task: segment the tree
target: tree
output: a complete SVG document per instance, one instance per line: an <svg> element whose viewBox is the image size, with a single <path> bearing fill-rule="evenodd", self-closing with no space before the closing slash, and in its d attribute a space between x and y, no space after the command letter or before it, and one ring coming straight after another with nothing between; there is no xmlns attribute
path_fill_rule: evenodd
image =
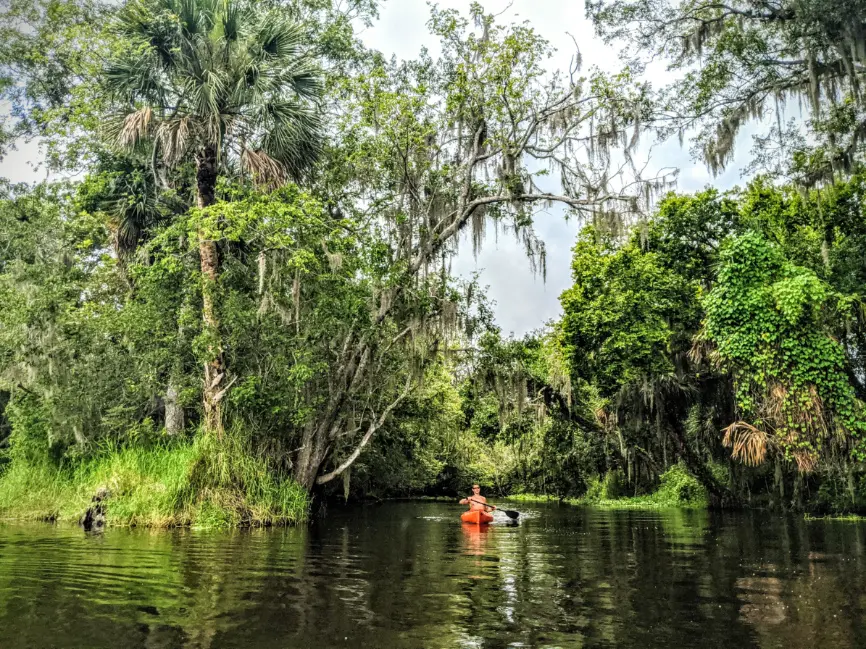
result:
<svg viewBox="0 0 866 649"><path fill-rule="evenodd" d="M318 156L321 123L314 107L321 90L313 61L302 52L301 28L278 10L262 11L255 2L204 0L177 2L173 0L132 0L121 10L117 30L129 42L129 49L110 64L105 73L105 86L123 103L134 108L115 120L115 138L119 144L133 147L147 137L153 141L153 152L172 166L190 160L195 164L196 204L200 210L214 205L218 180L236 162L259 183L274 186L303 176ZM221 345L218 306L219 249L207 231L197 232L202 276L202 313L210 343L210 359L205 363L203 396L206 430L221 432L220 402L229 386Z"/></svg>
<svg viewBox="0 0 866 649"><path fill-rule="evenodd" d="M572 265L574 286L562 293L564 343L569 347L573 378L595 382L605 398L612 398L623 385L636 381L647 375L669 373L675 369L671 355L688 347L691 333L697 329L699 320L696 286L663 266L656 253L643 251L636 241L617 249L610 240L599 236L593 228L586 228L575 245Z"/></svg>
<svg viewBox="0 0 866 649"><path fill-rule="evenodd" d="M722 252L717 286L705 297L706 327L703 337L715 346L719 362L731 369L734 378L739 419L726 428L725 444L733 448L734 456L749 464L760 465L770 453L778 452L787 460L794 461L801 472L811 472L821 460L839 450L859 460L864 456L862 440L866 427L862 404L856 398L846 373L844 348L826 332L826 324L834 303L840 299L814 272L786 261L777 249L757 233L749 232L731 240Z"/></svg>
<svg viewBox="0 0 866 649"><path fill-rule="evenodd" d="M601 428L593 412L598 403L597 391L586 382L572 382L569 364L561 339L562 329L558 326L528 334L522 339L502 339L498 331L485 332L474 347L465 350L458 375L463 376L461 392L464 412L464 436L478 440L482 448L480 455L490 460L492 481L500 492L517 489L563 497L582 495L589 480L604 469Z"/></svg>
<svg viewBox="0 0 866 649"><path fill-rule="evenodd" d="M673 196L662 202L660 214L649 222L647 241L667 251L645 250L641 245L642 228L637 229L624 245L618 245L592 228L584 229L574 249L573 269L574 285L560 296L564 312L561 327L564 352L571 365L572 382L595 385L603 402L598 410L606 432L614 432L630 482L638 483L634 475L642 464L651 476L667 464L669 439L693 474L720 500L725 495L686 438L685 417L699 384L686 356L700 323L701 278L684 276L677 272L677 265L695 274L689 256L702 262L699 255L686 255L695 234L677 221L690 219L669 219L673 215L683 217Z"/></svg>
<svg viewBox="0 0 866 649"><path fill-rule="evenodd" d="M866 73L866 4L861 0L736 0L725 3L708 0L597 0L586 7L604 39L628 43L629 58L645 62L658 55L668 60L672 69L683 73L666 91L656 123L669 133L699 127L695 150L715 172L730 162L737 133L748 121L765 117L775 104L778 119L771 133L758 137L758 162L769 162L767 150L776 148L776 163L791 161L800 181L811 184L849 170L862 156L866 124L866 106L862 88ZM788 100L806 101L811 108L812 121L807 134L817 138L820 146L813 150L794 126L783 123L779 112Z"/></svg>
<svg viewBox="0 0 866 649"><path fill-rule="evenodd" d="M97 132L105 97L99 90L96 80L106 58L117 44L107 29L111 17L117 10L117 5L96 0L8 0L0 5L0 96L10 106L9 114L0 117L0 158L21 139L38 138L43 145L48 168L79 172L84 164L93 161L100 148Z"/></svg>
<svg viewBox="0 0 866 649"><path fill-rule="evenodd" d="M112 257L109 230L101 216L82 211L72 188L63 184L9 189L0 202L0 229L7 234L0 255L0 293L4 306L0 322L0 385L12 395L8 408L12 425L12 451L30 460L83 455L101 439L132 439L144 420L152 419L160 406L155 398L174 349L161 343L177 329L163 326L164 319L174 323L166 308L148 310L128 301L129 288Z"/></svg>
<svg viewBox="0 0 866 649"><path fill-rule="evenodd" d="M305 433L296 469L297 479L308 488L330 482L351 466L378 427L372 424L342 458L333 454L335 440L344 440L352 403L378 388L370 382L369 369L378 365L378 351L433 331L454 330L458 311L451 294L425 294L430 278L447 274L447 264L463 231L471 230L475 247L482 244L486 223L511 230L524 242L528 254L543 272L543 246L532 232L533 210L557 202L583 217L613 212L635 214L653 187L664 186L664 179L642 182L626 178L627 165L611 173L609 150L619 145L628 151L646 106L644 88L634 84L627 73L610 78L597 73L588 79L578 78L576 67L567 77L545 73L544 60L549 54L548 44L526 25L501 27L474 2L468 19L453 11L433 11L430 28L442 40L443 52L437 61L423 54L419 61L400 63L374 59L371 67L342 87L345 98L335 148L329 152L320 186L335 215L348 213L356 221L381 233L382 250L373 288L376 308L369 321L350 322L340 337L340 352L329 369L330 399ZM560 178L560 193L542 186L549 168ZM418 309L433 298L435 308L422 316ZM400 395L383 413L399 404Z"/></svg>

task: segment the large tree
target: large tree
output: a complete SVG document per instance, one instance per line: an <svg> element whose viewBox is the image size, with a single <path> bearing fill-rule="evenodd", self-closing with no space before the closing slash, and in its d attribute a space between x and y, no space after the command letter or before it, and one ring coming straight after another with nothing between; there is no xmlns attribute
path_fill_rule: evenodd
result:
<svg viewBox="0 0 866 649"><path fill-rule="evenodd" d="M262 10L256 3L242 0L134 0L122 8L117 27L130 46L105 71L105 83L126 111L115 121L114 136L119 144L133 147L146 138L153 140L153 155L174 166L191 160L195 166L196 205L203 209L215 204L218 179L237 163L258 182L274 185L302 177L318 156L321 121L315 106L321 90L314 61L303 52L302 28L278 9ZM216 297L218 288L219 250L209 232L197 232L202 276L203 317L210 344L209 358L205 364L203 397L207 429L221 431L220 402L227 386Z"/></svg>
<svg viewBox="0 0 866 649"><path fill-rule="evenodd" d="M345 80L343 112L337 124L339 136L320 181L335 215L350 214L364 227L380 232L383 240L377 264L381 270L373 286L375 307L368 321L347 322L328 371L329 396L305 431L296 467L296 479L309 488L329 482L349 468L377 430L380 417L355 436L347 435L353 404L375 398L380 387L370 379L371 368L377 368L380 352L448 323L457 310L448 300L426 295L427 278L446 271L462 233L470 231L474 248L483 243L486 224L514 233L525 244L527 253L543 272L543 244L532 232L534 214L555 203L561 204L572 214L587 219L613 213L636 213L650 190L663 182L639 182L627 177L628 155L618 170L611 170L610 149L619 146L627 152L635 142L634 133L648 107L643 88L626 73L610 78L597 73L581 78L576 64L569 72L550 74L545 63L551 52L548 44L526 25L502 27L473 2L469 19L454 11L433 11L429 26L442 42L442 56L401 63L377 58L360 76ZM435 317L419 316L418 305L436 298ZM402 392L379 410L385 416L400 403Z"/></svg>

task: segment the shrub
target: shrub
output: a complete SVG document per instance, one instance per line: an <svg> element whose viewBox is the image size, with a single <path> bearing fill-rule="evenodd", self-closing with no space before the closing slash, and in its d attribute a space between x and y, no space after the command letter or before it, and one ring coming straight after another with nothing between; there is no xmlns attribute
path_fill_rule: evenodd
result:
<svg viewBox="0 0 866 649"><path fill-rule="evenodd" d="M660 478L660 488L648 497L660 506L681 507L685 506L696 507L705 507L708 503L708 495L704 486L681 465L677 464L669 468Z"/></svg>
<svg viewBox="0 0 866 649"><path fill-rule="evenodd" d="M619 499L625 492L625 477L621 471L615 471L611 470L602 476L596 476L589 479L587 491L582 500L588 503Z"/></svg>

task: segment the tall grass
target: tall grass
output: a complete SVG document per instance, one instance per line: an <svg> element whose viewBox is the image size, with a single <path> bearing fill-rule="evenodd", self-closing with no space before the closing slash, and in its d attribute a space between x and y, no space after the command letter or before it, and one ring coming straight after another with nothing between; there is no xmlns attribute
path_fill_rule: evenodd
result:
<svg viewBox="0 0 866 649"><path fill-rule="evenodd" d="M145 448L138 447L106 449L94 458L60 468L13 461L0 476L0 519L78 521L91 504L91 497L101 488L108 489L109 495L106 504L108 526L176 527L181 526L214 527L296 524L306 520L310 501L305 490L289 478L278 474L265 458L253 455L240 436L228 435L221 442L210 436L200 436L196 441Z"/></svg>

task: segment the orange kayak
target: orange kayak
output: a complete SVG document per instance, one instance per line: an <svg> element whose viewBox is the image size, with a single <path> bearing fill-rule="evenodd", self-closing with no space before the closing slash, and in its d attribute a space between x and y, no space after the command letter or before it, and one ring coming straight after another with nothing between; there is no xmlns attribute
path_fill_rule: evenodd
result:
<svg viewBox="0 0 866 649"><path fill-rule="evenodd" d="M491 523L495 518L490 514L480 510L465 511L461 516L461 520L465 523L482 524L486 524Z"/></svg>

